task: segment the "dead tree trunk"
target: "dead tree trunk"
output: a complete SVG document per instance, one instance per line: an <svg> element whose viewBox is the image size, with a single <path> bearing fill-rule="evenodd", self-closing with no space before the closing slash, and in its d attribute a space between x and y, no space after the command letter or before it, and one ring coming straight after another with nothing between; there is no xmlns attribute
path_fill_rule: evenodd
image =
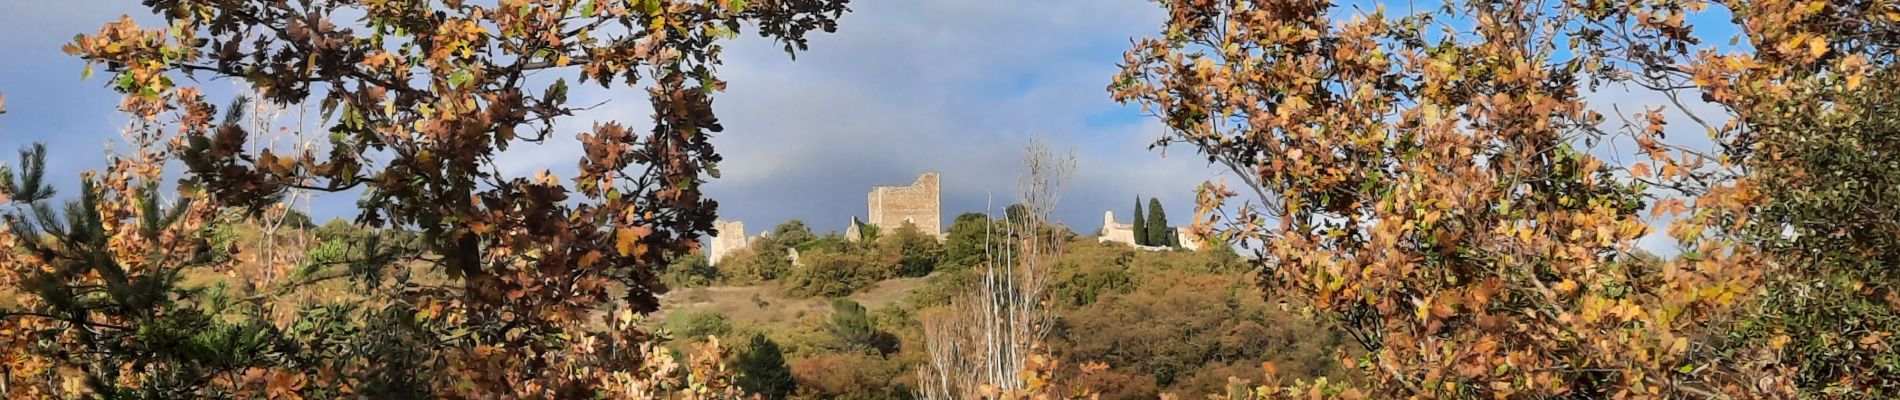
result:
<svg viewBox="0 0 1900 400"><path fill-rule="evenodd" d="M947 309L924 315L922 319L929 359L919 370L919 399L968 399L1013 397L1029 389L1023 377L1033 353L1038 352L1049 328L1046 304L1049 274L1059 257L1061 241L1058 228L1047 222L1074 167L1073 154L1056 154L1039 142L1032 142L1025 153L1025 167L1020 196L1021 211L998 222L992 217L987 228L983 275L975 287L953 300Z"/></svg>

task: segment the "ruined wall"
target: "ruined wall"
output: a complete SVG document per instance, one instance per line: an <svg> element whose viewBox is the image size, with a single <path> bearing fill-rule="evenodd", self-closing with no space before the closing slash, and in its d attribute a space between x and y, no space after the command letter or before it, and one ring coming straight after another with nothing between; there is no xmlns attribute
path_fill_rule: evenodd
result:
<svg viewBox="0 0 1900 400"><path fill-rule="evenodd" d="M848 224L848 227L844 235L848 242L858 242L862 240L862 233L860 227L861 223L854 215Z"/></svg>
<svg viewBox="0 0 1900 400"><path fill-rule="evenodd" d="M1178 227L1174 230L1180 247L1187 250L1199 250L1205 247L1205 241L1201 238L1194 235L1188 227Z"/></svg>
<svg viewBox="0 0 1900 400"><path fill-rule="evenodd" d="M874 186L867 196L869 211L868 223L886 231L897 229L908 221L925 233L934 234L942 234L939 197L939 175L935 173L925 173L909 186Z"/></svg>
<svg viewBox="0 0 1900 400"><path fill-rule="evenodd" d="M1138 249L1156 251L1169 249L1164 246L1144 246L1136 244L1131 224L1116 222L1113 211L1105 211L1102 229L1098 237L1098 242L1105 243L1122 243ZM1178 227L1174 229L1181 248L1188 250L1198 250L1206 246L1204 241L1192 234L1190 229L1186 227Z"/></svg>
<svg viewBox="0 0 1900 400"><path fill-rule="evenodd" d="M714 229L719 233L711 237L711 244L708 250L708 264L716 266L722 258L734 252L745 248L748 244L744 226L742 221L731 221L715 220Z"/></svg>
<svg viewBox="0 0 1900 400"><path fill-rule="evenodd" d="M1116 222L1112 211L1105 211L1102 230L1097 240L1104 243L1111 242L1135 245L1135 241L1133 237L1132 225L1120 223Z"/></svg>

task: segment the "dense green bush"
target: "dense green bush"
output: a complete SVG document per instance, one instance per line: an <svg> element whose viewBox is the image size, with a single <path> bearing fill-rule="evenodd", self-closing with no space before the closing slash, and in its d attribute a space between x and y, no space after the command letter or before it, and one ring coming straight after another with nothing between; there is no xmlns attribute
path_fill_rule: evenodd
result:
<svg viewBox="0 0 1900 400"><path fill-rule="evenodd" d="M874 355L830 353L792 361L793 371L798 383L798 394L793 398L804 399L851 400L897 400L910 399L913 393L909 382L914 376L909 366Z"/></svg>
<svg viewBox="0 0 1900 400"><path fill-rule="evenodd" d="M1093 304L1102 296L1109 294L1124 294L1134 288L1134 282L1127 265L1122 263L1106 264L1090 264L1080 265L1065 263L1062 268L1057 268L1051 290L1051 303L1058 305L1075 307Z"/></svg>
<svg viewBox="0 0 1900 400"><path fill-rule="evenodd" d="M807 226L801 219L792 219L776 227L769 238L780 244L789 247L797 247L818 238Z"/></svg>
<svg viewBox="0 0 1900 400"><path fill-rule="evenodd" d="M795 248L802 253L803 252L817 250L826 250L839 252L850 251L860 245L849 240L841 234L831 233L800 244Z"/></svg>
<svg viewBox="0 0 1900 400"><path fill-rule="evenodd" d="M1120 245L1071 240L1065 244L1062 261L1052 273L1050 302L1056 316L1049 347L1059 359L1076 363L1095 361L1107 364L1110 369L1081 380L1106 398L1153 398L1165 392L1189 399L1220 392L1228 376L1262 380L1261 362L1275 362L1282 377L1302 378L1343 374L1331 357L1343 342L1338 336L1270 305L1263 293L1252 284L1254 277L1243 259L1229 251L1143 251Z"/></svg>
<svg viewBox="0 0 1900 400"><path fill-rule="evenodd" d="M873 241L850 242L830 236L806 242L800 250L800 265L791 267L778 281L788 294L801 297L815 296L832 297L844 296L869 287L882 280L897 277L912 277L928 275L942 264L944 257L943 247L936 236L916 229L913 225L907 225L890 231Z"/></svg>
<svg viewBox="0 0 1900 400"><path fill-rule="evenodd" d="M1059 309L1052 347L1063 360L1100 361L1117 370L1152 378L1156 389L1188 397L1219 392L1227 374L1217 379L1199 375L1206 370L1221 370L1243 378L1262 379L1259 364L1271 361L1280 367L1282 376L1301 377L1327 376L1336 373L1329 356L1343 342L1334 335L1269 306L1248 276L1240 274L1179 274L1149 269L1144 284L1126 293L1107 290L1097 294L1099 301L1079 307ZM1146 392L1104 393L1110 398L1140 397L1152 398L1160 393Z"/></svg>
<svg viewBox="0 0 1900 400"><path fill-rule="evenodd" d="M897 276L906 277L914 277L928 275L944 260L944 248L936 235L919 230L914 225L907 223L878 239L876 249L879 254L879 268L890 271L880 278Z"/></svg>
<svg viewBox="0 0 1900 400"><path fill-rule="evenodd" d="M848 295L860 289L869 287L888 275L874 263L874 258L862 252L841 252L819 249L801 253L801 265L794 269L779 282L787 294L798 297L810 297L814 296L833 297Z"/></svg>
<svg viewBox="0 0 1900 400"><path fill-rule="evenodd" d="M761 238L752 241L747 247L734 251L723 258L717 268L721 281L728 284L748 285L782 278L793 268L786 248L771 238Z"/></svg>
<svg viewBox="0 0 1900 400"><path fill-rule="evenodd" d="M675 259L666 269L663 281L668 284L680 287L698 287L711 285L717 283L720 279L719 270L710 265L707 258L702 254L689 254Z"/></svg>
<svg viewBox="0 0 1900 400"><path fill-rule="evenodd" d="M949 227L943 244L944 250L944 264L940 267L957 268L973 266L981 263L985 253L985 249L989 219L985 214L972 212L958 215Z"/></svg>
<svg viewBox="0 0 1900 400"><path fill-rule="evenodd" d="M691 340L703 338L709 335L718 336L724 336L732 331L733 327L725 316L716 312L687 309L669 313L666 317L666 328L678 338Z"/></svg>

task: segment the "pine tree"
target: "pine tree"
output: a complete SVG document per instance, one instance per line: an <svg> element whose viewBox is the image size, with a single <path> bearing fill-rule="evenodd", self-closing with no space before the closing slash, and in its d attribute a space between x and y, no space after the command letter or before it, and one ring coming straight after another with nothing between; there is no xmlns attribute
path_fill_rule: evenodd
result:
<svg viewBox="0 0 1900 400"><path fill-rule="evenodd" d="M1139 196L1137 196L1133 215L1132 227L1134 243L1138 245L1149 245L1149 236L1144 219L1144 215Z"/></svg>
<svg viewBox="0 0 1900 400"><path fill-rule="evenodd" d="M44 182L45 147L38 144L22 151L18 170L0 166L0 219L7 228L0 236L0 289L11 290L18 305L0 308L0 343L58 343L62 346L0 348L0 358L37 358L49 364L38 373L6 376L11 384L53 380L65 370L100 398L193 398L230 389L231 382L215 382L203 377L233 375L241 371L272 366L274 351L281 347L279 331L263 321L255 308L233 303L221 285L204 288L182 288L183 270L213 268L231 261L220 249L224 244L207 241L217 222L214 211L184 196L168 205L159 195L159 170L135 171L119 166L140 164L131 160L82 179L76 199L57 209L51 205L54 190Z"/></svg>
<svg viewBox="0 0 1900 400"><path fill-rule="evenodd" d="M1146 225L1146 245L1155 246L1165 246L1170 245L1170 241L1171 231L1165 216L1165 212L1158 198L1151 198L1149 204Z"/></svg>
<svg viewBox="0 0 1900 400"><path fill-rule="evenodd" d="M749 346L736 357L735 367L739 375L735 383L749 393L759 395L766 399L782 399L794 392L796 385L790 366L786 361L778 344L761 334L755 334L751 339Z"/></svg>
<svg viewBox="0 0 1900 400"><path fill-rule="evenodd" d="M833 347L839 351L862 352L876 350L877 331L866 310L861 304L849 299L841 298L833 300L832 304L834 312L825 329L834 339Z"/></svg>

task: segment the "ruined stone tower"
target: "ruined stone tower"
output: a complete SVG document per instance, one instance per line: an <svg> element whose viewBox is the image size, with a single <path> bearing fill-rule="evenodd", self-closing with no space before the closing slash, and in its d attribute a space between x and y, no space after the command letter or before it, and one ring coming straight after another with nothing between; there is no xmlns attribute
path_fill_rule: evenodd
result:
<svg viewBox="0 0 1900 400"><path fill-rule="evenodd" d="M925 233L936 235L941 233L939 193L939 174L932 172L923 174L908 186L874 186L867 196L869 210L868 223L878 227L882 230L891 230L900 228L905 222L909 222Z"/></svg>
<svg viewBox="0 0 1900 400"><path fill-rule="evenodd" d="M719 233L711 237L711 244L708 250L708 265L717 265L722 258L738 250L745 248L748 244L743 221L733 221L715 220L714 229Z"/></svg>

